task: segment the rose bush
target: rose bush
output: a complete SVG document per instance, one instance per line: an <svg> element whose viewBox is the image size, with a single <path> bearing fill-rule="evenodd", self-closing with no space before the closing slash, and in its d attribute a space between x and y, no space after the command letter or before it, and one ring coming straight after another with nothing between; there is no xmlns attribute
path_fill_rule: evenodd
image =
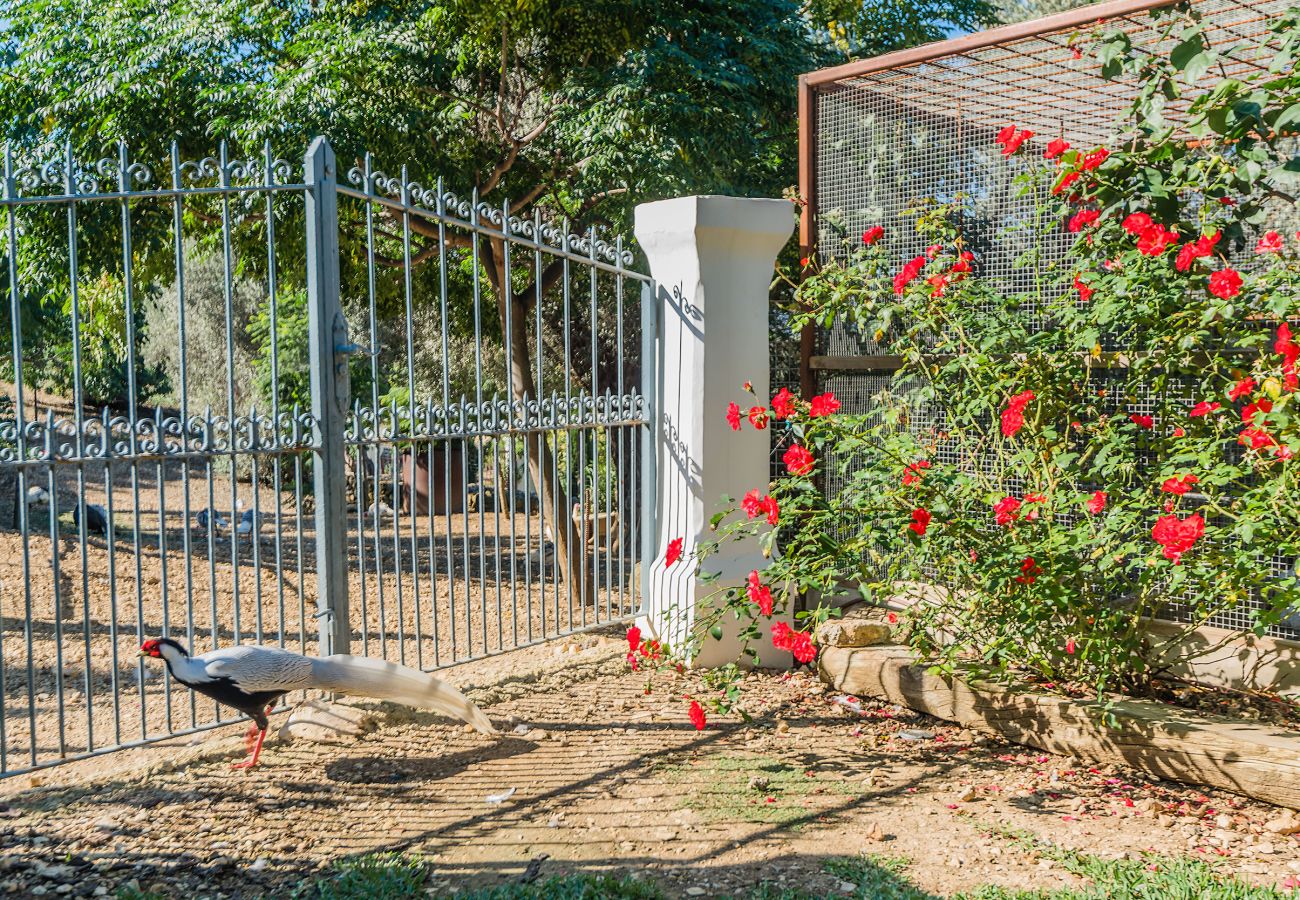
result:
<svg viewBox="0 0 1300 900"><path fill-rule="evenodd" d="M825 264L809 263L796 287L794 325L848 326L903 362L870 416L844 414L831 394L800 401L783 391L766 404L736 403L726 414L732 426L787 429L786 474L715 518L716 538L692 561L707 579L709 554L723 541L758 540L771 562L740 587L720 588L715 615L701 623L691 643L664 656L680 663L728 617L738 619L746 653L765 635L806 663L814 660L813 627L832 613L818 600L856 590L872 602L905 606L903 633L914 648L941 668L975 664L991 673L1138 693L1192 652L1186 632L1228 612L1259 634L1300 608L1295 562L1300 553L1300 342L1300 234L1278 230L1300 178L1299 10L1273 24L1271 69L1196 92L1180 122L1166 121L1165 107L1205 79L1217 60L1193 12L1180 7L1160 13L1173 49L1166 58L1132 51L1124 32L1099 29L1074 41L1109 77L1138 76L1130 129L1110 147L1072 147L1063 137L1038 146L1030 130L1009 123L992 137L993 148L1020 163L1019 190L1036 201L1028 248L1017 261L1030 288L1008 292L975 251L997 235L975 237L967 199L916 202L912 224L926 252L891 266L889 222L873 227ZM769 620L802 597L813 600L794 630ZM1183 629L1157 637L1147 626L1155 616L1176 619ZM735 700L734 684L723 677L717 707ZM1065 254L1053 251L1063 232L1071 242Z"/></svg>

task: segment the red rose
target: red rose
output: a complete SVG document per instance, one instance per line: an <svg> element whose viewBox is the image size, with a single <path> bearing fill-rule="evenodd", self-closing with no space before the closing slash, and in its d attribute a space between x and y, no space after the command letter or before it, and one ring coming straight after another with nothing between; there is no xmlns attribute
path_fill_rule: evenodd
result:
<svg viewBox="0 0 1300 900"><path fill-rule="evenodd" d="M1177 232L1170 230L1166 230L1162 225L1152 225L1141 233L1137 242L1137 248L1142 255L1153 256L1160 256L1167 250L1169 246L1177 242Z"/></svg>
<svg viewBox="0 0 1300 900"><path fill-rule="evenodd" d="M829 392L813 397L810 403L810 409L809 413L810 417L828 416L834 413L840 409L841 404L835 397L833 393Z"/></svg>
<svg viewBox="0 0 1300 900"><path fill-rule="evenodd" d="M1255 427L1247 427L1239 433L1238 443L1247 446L1256 451L1276 445L1276 440L1265 430Z"/></svg>
<svg viewBox="0 0 1300 900"><path fill-rule="evenodd" d="M1189 417L1202 417L1222 407L1218 402L1203 401L1196 404L1188 413Z"/></svg>
<svg viewBox="0 0 1300 900"><path fill-rule="evenodd" d="M1164 556L1179 565L1182 556L1189 551L1204 534L1205 529L1204 521L1198 513L1180 521L1175 515L1165 515L1158 518L1152 530L1152 538L1164 548Z"/></svg>
<svg viewBox="0 0 1300 900"><path fill-rule="evenodd" d="M813 455L805 448L798 444L792 444L783 455L783 461L791 475L805 475L812 471L815 461Z"/></svg>
<svg viewBox="0 0 1300 900"><path fill-rule="evenodd" d="M760 614L769 618L773 613L773 600L769 586L762 584L757 570L753 570L748 577L746 591L751 602L758 606Z"/></svg>
<svg viewBox="0 0 1300 900"><path fill-rule="evenodd" d="M1020 571L1022 572L1015 579L1018 583L1031 584L1035 581L1037 576L1042 572L1041 567L1038 566L1032 556L1024 558L1022 562Z"/></svg>
<svg viewBox="0 0 1300 900"><path fill-rule="evenodd" d="M1073 184L1081 177L1081 173L1077 171L1069 171L1062 175L1052 190L1053 195L1058 195L1062 193Z"/></svg>
<svg viewBox="0 0 1300 900"><path fill-rule="evenodd" d="M1283 248L1283 240L1280 234L1275 231L1267 231L1258 241L1255 250L1256 254L1274 253L1280 253Z"/></svg>
<svg viewBox="0 0 1300 900"><path fill-rule="evenodd" d="M1024 410L1028 403L1037 398L1032 391L1025 391L1009 399L1007 408L1001 413L1001 429L1004 436L1009 438L1015 435L1024 425Z"/></svg>
<svg viewBox="0 0 1300 900"><path fill-rule="evenodd" d="M741 427L740 422L741 411L739 406L734 402L730 402L727 409L726 420L730 426L734 431L739 431Z"/></svg>
<svg viewBox="0 0 1300 900"><path fill-rule="evenodd" d="M1067 227L1069 232L1073 233L1077 233L1099 220L1100 216L1100 212L1095 209L1086 208L1080 210L1073 215L1069 221Z"/></svg>
<svg viewBox="0 0 1300 900"><path fill-rule="evenodd" d="M927 460L922 459L905 467L902 483L905 487L921 482L923 479L922 471L931 468L931 463Z"/></svg>
<svg viewBox="0 0 1300 900"><path fill-rule="evenodd" d="M1064 647L1068 655L1074 655L1076 648L1076 644L1074 638L1068 638Z"/></svg>
<svg viewBox="0 0 1300 900"><path fill-rule="evenodd" d="M1081 279L1080 275L1076 274L1073 281L1073 285L1078 292L1080 301L1088 303L1093 295L1094 291L1088 284Z"/></svg>
<svg viewBox="0 0 1300 900"><path fill-rule="evenodd" d="M640 647L642 631L638 627L634 625L628 628L626 637L629 645L629 651L634 652Z"/></svg>
<svg viewBox="0 0 1300 900"><path fill-rule="evenodd" d="M1222 299L1229 299L1239 294L1242 284L1242 279L1239 273L1229 267L1212 273L1209 278L1209 292L1213 295Z"/></svg>
<svg viewBox="0 0 1300 900"><path fill-rule="evenodd" d="M1164 481L1161 487L1162 491L1174 494L1180 496L1184 495L1190 491L1193 485L1197 484L1199 480L1197 476L1193 474L1187 474L1187 475L1171 477Z"/></svg>
<svg viewBox="0 0 1300 900"><path fill-rule="evenodd" d="M816 657L816 649L811 640L811 636L804 632L792 630L782 622L775 622L772 627L772 642L775 648L791 652L800 663L809 663Z"/></svg>
<svg viewBox="0 0 1300 900"><path fill-rule="evenodd" d="M748 418L751 424L755 429L760 430L765 429L768 423L768 411L766 407L757 405L751 407L748 413Z"/></svg>
<svg viewBox="0 0 1300 900"><path fill-rule="evenodd" d="M922 508L913 509L912 516L912 522L906 527L919 536L924 536L931 519L931 514L926 510Z"/></svg>
<svg viewBox="0 0 1300 900"><path fill-rule="evenodd" d="M706 714L698 701L692 701L689 708L688 714L690 721L696 730L703 730L707 723Z"/></svg>
<svg viewBox="0 0 1300 900"><path fill-rule="evenodd" d="M908 262L894 278L893 285L895 294L901 295L906 287L920 274L926 263L926 257L918 256Z"/></svg>
<svg viewBox="0 0 1300 900"><path fill-rule="evenodd" d="M1284 387L1289 391L1294 391L1300 388L1300 377L1297 372L1297 363L1300 359L1300 346L1293 338L1288 324L1284 322L1279 325L1274 351L1283 357L1282 371L1284 376Z"/></svg>
<svg viewBox="0 0 1300 900"><path fill-rule="evenodd" d="M1098 515L1102 513L1105 507L1108 497L1108 493L1097 489L1091 496L1087 502L1086 507L1089 513L1093 515Z"/></svg>
<svg viewBox="0 0 1300 900"><path fill-rule="evenodd" d="M1241 414L1243 423L1248 424L1252 424L1256 414L1261 412L1267 414L1272 411L1273 405L1269 399L1265 398L1260 398L1259 400L1246 405L1242 410Z"/></svg>
<svg viewBox="0 0 1300 900"><path fill-rule="evenodd" d="M1000 526L1009 526L1018 518L1021 501L1008 495L994 505L993 509L996 524Z"/></svg>
<svg viewBox="0 0 1300 900"><path fill-rule="evenodd" d="M869 246L875 243L884 233L883 227L877 225L869 228L862 233L862 244Z"/></svg>
<svg viewBox="0 0 1300 900"><path fill-rule="evenodd" d="M1110 155L1110 151L1103 147L1095 150L1084 155L1080 164L1081 170L1086 171L1094 170L1100 167Z"/></svg>
<svg viewBox="0 0 1300 900"><path fill-rule="evenodd" d="M1070 148L1070 144L1063 139L1057 138L1048 143L1043 155L1047 159L1058 159L1064 152Z"/></svg>
<svg viewBox="0 0 1300 900"><path fill-rule="evenodd" d="M1154 422L1153 416L1133 413L1129 415L1130 420L1141 428L1150 430L1149 429L1153 428Z"/></svg>
<svg viewBox="0 0 1300 900"><path fill-rule="evenodd" d="M939 273L928 277L927 282L932 289L932 296L937 297L943 296L949 283L949 277L945 274Z"/></svg>
<svg viewBox="0 0 1300 900"><path fill-rule="evenodd" d="M1033 132L1029 130L1022 130L1017 132L1014 125L1009 125L999 131L996 138L996 143L1003 145L1002 154L1009 157L1018 151L1024 142L1033 137Z"/></svg>
<svg viewBox="0 0 1300 900"><path fill-rule="evenodd" d="M773 415L776 419L780 420L789 418L795 414L795 408L793 402L793 396L787 388L783 388L773 397L771 405Z"/></svg>
<svg viewBox="0 0 1300 900"><path fill-rule="evenodd" d="M1253 378L1247 377L1237 382L1229 392L1229 398L1234 401L1238 400L1242 397L1248 395L1255 390L1256 384Z"/></svg>
<svg viewBox="0 0 1300 900"><path fill-rule="evenodd" d="M1185 272L1190 268L1192 261L1198 258L1205 258L1211 256L1217 243L1221 237L1221 231L1216 231L1213 235L1200 237L1195 241L1183 246L1176 259L1175 266L1178 271Z"/></svg>
<svg viewBox="0 0 1300 900"><path fill-rule="evenodd" d="M742 501L742 509L750 519L765 515L769 524L776 525L779 517L779 509L777 501L768 495L761 496L757 488L747 492Z"/></svg>
<svg viewBox="0 0 1300 900"><path fill-rule="evenodd" d="M680 560L683 554L684 538L678 537L669 541L665 556L665 567L671 566Z"/></svg>
<svg viewBox="0 0 1300 900"><path fill-rule="evenodd" d="M1137 212L1131 214L1124 219L1122 223L1122 228L1129 233L1135 236L1139 236L1152 227L1154 223L1149 214L1142 212Z"/></svg>

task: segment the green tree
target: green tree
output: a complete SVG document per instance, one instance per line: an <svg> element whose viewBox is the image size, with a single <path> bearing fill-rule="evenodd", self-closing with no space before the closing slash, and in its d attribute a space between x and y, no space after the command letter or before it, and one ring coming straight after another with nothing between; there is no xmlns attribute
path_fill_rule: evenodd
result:
<svg viewBox="0 0 1300 900"><path fill-rule="evenodd" d="M219 135L249 149L268 141L286 156L298 155L315 134L327 134L344 165L375 149L386 165L409 161L413 178L445 173L493 205L509 197L512 214L565 216L576 230L599 224L626 231L635 203L688 192L773 196L793 180L797 75L822 65L940 35L948 23L967 28L988 15L984 0L939 0L920 7L891 0L801 6L793 0L410 0L305 3L285 0L0 0L0 54L10 63L0 78L0 129L27 156L68 140L78 155L93 159L121 139L141 158L164 158L173 140L187 158L208 154ZM416 218L414 259L423 263L450 254L464 277L467 237L441 248L434 225ZM530 462L547 506L568 509L545 442L529 442ZM497 338L504 333L503 263L501 242L487 239L476 249L488 284L498 297ZM514 399L537 396L526 337L518 328L509 352ZM559 282L558 263L510 292L514 321L529 321L531 302ZM575 571L577 550L559 546L557 556L567 571ZM852 40L840 37L829 20L852 25ZM50 251L57 251L57 222L50 221ZM122 264L106 258L98 263L111 271Z"/></svg>

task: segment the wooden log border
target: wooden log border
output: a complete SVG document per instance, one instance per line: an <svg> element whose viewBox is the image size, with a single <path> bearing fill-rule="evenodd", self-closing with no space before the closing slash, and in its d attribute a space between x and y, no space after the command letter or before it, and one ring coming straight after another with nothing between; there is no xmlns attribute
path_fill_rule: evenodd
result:
<svg viewBox="0 0 1300 900"><path fill-rule="evenodd" d="M1160 779L1223 789L1279 806L1300 810L1300 734L1261 724L1222 721L1159 703L1137 700L1121 701L1111 708L1123 725L1119 730L1103 724L1100 704L1056 695L929 674L906 647L894 645L859 648L823 647L818 665L823 681L845 693L881 698L980 732L992 734L1051 753L1074 756L1097 763L1123 765Z"/></svg>

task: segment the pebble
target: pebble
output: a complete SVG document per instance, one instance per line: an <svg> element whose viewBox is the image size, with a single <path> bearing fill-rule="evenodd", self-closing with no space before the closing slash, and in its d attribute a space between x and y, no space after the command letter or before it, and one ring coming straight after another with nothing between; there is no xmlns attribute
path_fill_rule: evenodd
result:
<svg viewBox="0 0 1300 900"><path fill-rule="evenodd" d="M857 891L858 887L856 883L846 881L839 884L839 890L844 893L852 893Z"/></svg>
<svg viewBox="0 0 1300 900"><path fill-rule="evenodd" d="M913 741L917 741L932 740L935 736L935 732L916 729L909 729L898 732L898 737L904 740Z"/></svg>
<svg viewBox="0 0 1300 900"><path fill-rule="evenodd" d="M703 887L693 886L686 889L685 893L690 896L701 896L707 892Z"/></svg>

